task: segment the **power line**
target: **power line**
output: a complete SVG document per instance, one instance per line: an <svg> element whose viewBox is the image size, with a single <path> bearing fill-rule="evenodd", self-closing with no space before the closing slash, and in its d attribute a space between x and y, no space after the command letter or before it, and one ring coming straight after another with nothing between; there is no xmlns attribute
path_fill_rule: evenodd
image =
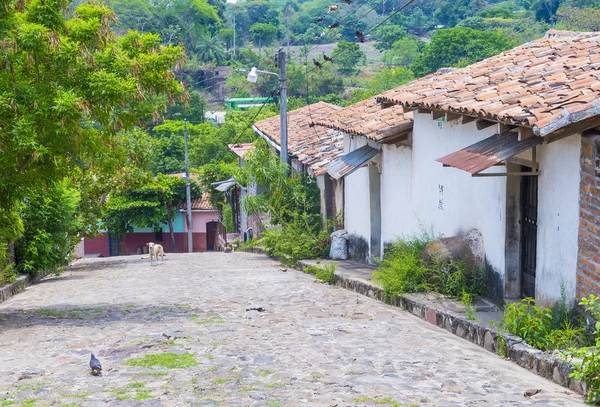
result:
<svg viewBox="0 0 600 407"><path fill-rule="evenodd" d="M270 98L274 97L275 91L276 93L277 87L270 92L269 97L265 100L256 113L248 122L247 126L238 134L232 142L232 144L236 144L237 140L255 123L253 123L256 118L261 112L264 107L269 101Z"/></svg>
<svg viewBox="0 0 600 407"><path fill-rule="evenodd" d="M368 31L361 36L364 38L372 32L395 15L411 4L417 0L409 0L401 7L397 10L390 14L383 20L377 24ZM339 55L343 52L349 49L349 47L356 43L352 42L338 51L335 55ZM318 68L316 67L306 72L307 79L308 81L308 74L312 72Z"/></svg>

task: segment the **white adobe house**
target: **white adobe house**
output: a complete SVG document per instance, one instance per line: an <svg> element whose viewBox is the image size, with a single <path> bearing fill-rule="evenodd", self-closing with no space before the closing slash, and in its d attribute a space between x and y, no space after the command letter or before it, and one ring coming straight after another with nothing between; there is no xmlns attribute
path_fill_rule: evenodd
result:
<svg viewBox="0 0 600 407"><path fill-rule="evenodd" d="M319 102L288 112L288 152L292 171L299 173L307 173L315 177L320 193L321 211L324 226L328 220L336 217L343 207L343 181L339 182L328 174L326 168L329 163L343 154L343 138L338 131L310 125L312 119L317 120L342 109L341 107L324 102ZM256 133L268 141L276 151L280 152L280 119L278 115L255 123L253 127Z"/></svg>
<svg viewBox="0 0 600 407"><path fill-rule="evenodd" d="M478 229L483 236L487 267L492 283L493 295L498 299L532 296L541 304L550 304L560 299L562 285L570 302L585 295L600 293L600 129L600 39L600 33L578 33L549 31L546 36L465 68L445 69L375 97L383 110L398 109L413 113L412 141L403 152L389 155L390 162L386 163L385 152L369 159L368 167L354 173L362 179L361 193L352 193L351 176L346 177L346 225L371 240L370 255L376 254L373 233L377 233L376 217L371 216L370 222L353 213L354 205L364 208L377 206L377 197L364 198L375 193L371 167L381 166L379 198L382 212L380 243L390 237L417 234L424 228L445 236L460 235L472 229ZM363 136L352 145L352 132L347 132L347 153L365 144L376 149L372 141ZM393 230L386 230L387 218ZM397 123L388 123L391 129ZM390 208L387 215L383 208Z"/></svg>
<svg viewBox="0 0 600 407"><path fill-rule="evenodd" d="M349 248L349 257L355 260L366 261L383 256L384 244L394 241L398 232L402 227L402 219L405 215L402 209L404 192L398 185L410 182L407 178L410 173L412 130L412 112L405 113L402 107L394 106L382 110L380 104L371 98L353 105L319 120L313 120L314 124L339 130L343 136L345 155L332 162L328 167L329 175L340 182L344 181L344 226L350 235Z"/></svg>

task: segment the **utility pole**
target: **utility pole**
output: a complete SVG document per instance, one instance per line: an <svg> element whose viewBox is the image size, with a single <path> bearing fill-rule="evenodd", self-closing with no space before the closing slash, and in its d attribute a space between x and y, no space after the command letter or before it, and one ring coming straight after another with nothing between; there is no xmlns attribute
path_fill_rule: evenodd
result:
<svg viewBox="0 0 600 407"><path fill-rule="evenodd" d="M285 16L286 22L286 39L287 47L288 59L290 56L290 24L289 20L291 11L291 5L286 6L286 12Z"/></svg>
<svg viewBox="0 0 600 407"><path fill-rule="evenodd" d="M236 17L234 13L233 15L233 57L235 60L236 50L235 51L236 44Z"/></svg>
<svg viewBox="0 0 600 407"><path fill-rule="evenodd" d="M191 203L190 178L189 170L188 153L188 144L187 125L185 117L184 119L184 136L185 158L185 168L186 190L187 214L187 220L188 242L188 253L193 253L192 232L193 226L192 222Z"/></svg>
<svg viewBox="0 0 600 407"><path fill-rule="evenodd" d="M281 162L288 164L288 155L287 110L287 95L286 72L286 57L284 49L280 48L278 52L279 77L280 99L280 157Z"/></svg>

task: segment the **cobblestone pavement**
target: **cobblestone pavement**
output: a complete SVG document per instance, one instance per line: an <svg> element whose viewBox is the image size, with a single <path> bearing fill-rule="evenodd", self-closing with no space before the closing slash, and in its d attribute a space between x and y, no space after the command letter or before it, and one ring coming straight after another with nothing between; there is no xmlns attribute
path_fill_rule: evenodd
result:
<svg viewBox="0 0 600 407"><path fill-rule="evenodd" d="M279 265L261 255L241 253L208 253L200 254L168 254L164 263L153 267L139 256L80 260L60 277L47 279L0 305L0 405L49 406L188 406L503 406L540 404L552 406L583 406L581 397L472 344L458 338L403 311L344 290L315 282L313 277L294 270L282 271ZM91 376L88 361L93 351L104 366L104 376ZM541 393L528 399L522 393L531 388L543 389ZM245 310L263 306L264 312Z"/></svg>

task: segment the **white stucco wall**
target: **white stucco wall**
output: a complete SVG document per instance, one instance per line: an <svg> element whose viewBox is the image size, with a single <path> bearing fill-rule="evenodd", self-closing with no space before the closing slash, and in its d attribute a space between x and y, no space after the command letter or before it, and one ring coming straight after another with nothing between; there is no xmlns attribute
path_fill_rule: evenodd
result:
<svg viewBox="0 0 600 407"><path fill-rule="evenodd" d="M391 243L403 235L412 216L412 212L410 199L412 186L411 182L412 160L412 152L411 148L404 146L382 145L382 157L381 190L382 250L382 256L385 243Z"/></svg>
<svg viewBox="0 0 600 407"><path fill-rule="evenodd" d="M579 208L580 164L581 135L575 135L550 144L544 145L538 148L538 160L540 164L541 174L538 178L538 218L536 284L536 298L538 302L547 305L560 299L560 286L564 284L567 298L570 304L575 298L578 240Z"/></svg>
<svg viewBox="0 0 600 407"><path fill-rule="evenodd" d="M357 170L344 178L344 226L351 237L354 236L363 239L370 246L370 208L369 185L369 172L367 166ZM367 140L362 137L346 135L344 137L344 152L346 154L362 146L367 144ZM353 241L349 242L352 246Z"/></svg>
<svg viewBox="0 0 600 407"><path fill-rule="evenodd" d="M505 264L505 229L506 177L497 177L474 178L468 173L457 169L444 167L434 160L496 134L496 126L481 130L477 130L474 122L462 125L457 122L446 122L442 120L433 120L429 114L414 113L413 146L410 199L410 208L407 212L406 227L402 234L418 234L425 230L448 237L463 233L474 228L482 233L488 262L503 280ZM503 167L494 167L487 171L496 172L505 171Z"/></svg>

